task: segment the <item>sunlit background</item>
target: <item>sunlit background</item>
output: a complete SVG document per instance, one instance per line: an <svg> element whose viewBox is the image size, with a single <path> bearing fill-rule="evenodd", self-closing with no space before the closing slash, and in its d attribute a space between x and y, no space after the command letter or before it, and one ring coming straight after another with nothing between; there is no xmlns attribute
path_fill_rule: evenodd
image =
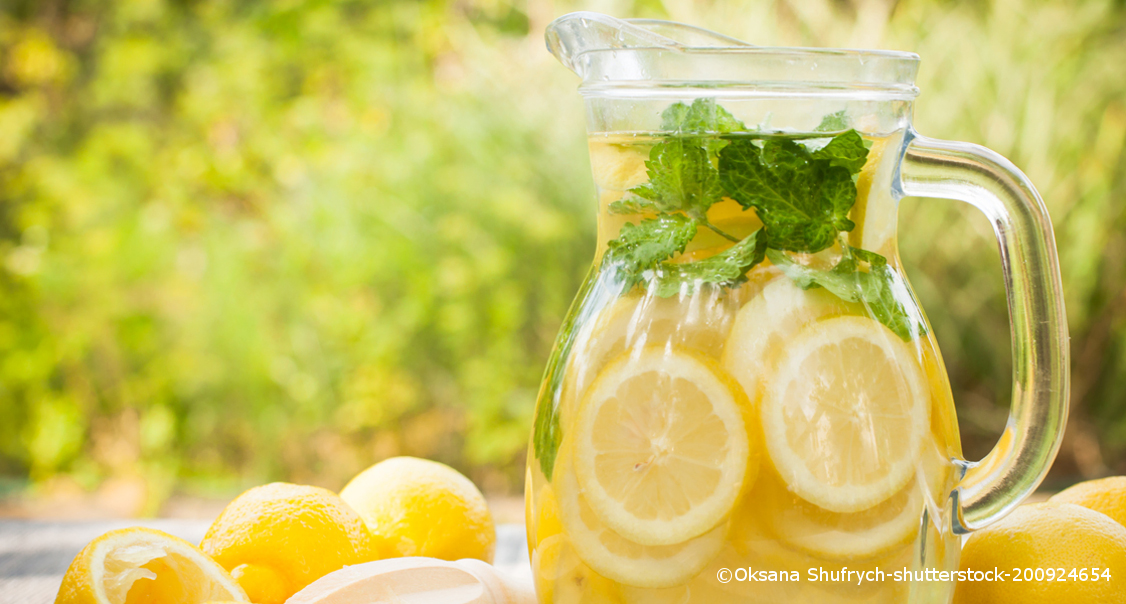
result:
<svg viewBox="0 0 1126 604"><path fill-rule="evenodd" d="M1126 1L766 0L429 0L239 2L179 0L6 0L0 7L0 514L189 515L194 501L222 500L269 479L337 487L372 462L401 453L437 459L464 471L493 498L519 496L533 403L553 338L593 255L594 210L577 79L543 49L543 28L556 16L577 9L690 22L759 44L891 48L922 55L915 126L926 135L982 143L1011 158L1039 186L1052 215L1061 256L1074 359L1071 418L1067 436L1046 489L1126 468ZM952 202L910 199L901 206L900 243L910 277L938 335L953 382L967 458L983 456L1005 423L1010 392L1010 343L999 259L988 222L971 209Z"/></svg>

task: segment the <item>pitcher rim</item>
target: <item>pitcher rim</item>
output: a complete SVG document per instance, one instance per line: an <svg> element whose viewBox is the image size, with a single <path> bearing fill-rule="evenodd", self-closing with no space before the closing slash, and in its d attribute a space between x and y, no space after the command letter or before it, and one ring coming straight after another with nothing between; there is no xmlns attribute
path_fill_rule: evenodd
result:
<svg viewBox="0 0 1126 604"><path fill-rule="evenodd" d="M913 100L920 92L914 82L920 58L916 53L898 51L784 47L733 47L654 47L589 49L573 56L575 71L583 76L579 91L585 96L620 97L661 96L675 97L691 90L707 90L709 94L730 97L781 97L826 96L874 100ZM635 66L643 64L651 66L681 64L677 67L638 70Z"/></svg>

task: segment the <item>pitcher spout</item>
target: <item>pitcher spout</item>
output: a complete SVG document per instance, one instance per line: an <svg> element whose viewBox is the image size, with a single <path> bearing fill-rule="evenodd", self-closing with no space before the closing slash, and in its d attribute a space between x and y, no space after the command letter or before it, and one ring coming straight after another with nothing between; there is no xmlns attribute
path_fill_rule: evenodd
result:
<svg viewBox="0 0 1126 604"><path fill-rule="evenodd" d="M582 11L566 14L556 19L546 28L545 39L548 50L564 65L583 78L587 77L589 63L580 59L591 51L623 49L664 49L682 51L687 48L715 47L750 47L748 43L704 29L680 23L659 20L641 19L619 19L600 13Z"/></svg>

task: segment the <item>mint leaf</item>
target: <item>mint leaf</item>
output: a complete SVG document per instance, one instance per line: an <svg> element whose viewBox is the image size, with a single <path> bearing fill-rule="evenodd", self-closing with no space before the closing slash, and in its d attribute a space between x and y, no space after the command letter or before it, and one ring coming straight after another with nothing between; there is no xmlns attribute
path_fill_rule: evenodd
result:
<svg viewBox="0 0 1126 604"><path fill-rule="evenodd" d="M816 132L838 132L848 128L847 117L846 111L843 110L824 116L820 124L815 129Z"/></svg>
<svg viewBox="0 0 1126 604"><path fill-rule="evenodd" d="M752 140L735 140L720 153L719 169L723 186L728 194L746 208L754 207L765 228L772 248L811 253L825 249L833 244L841 231L851 231L855 225L847 216L855 201L857 192L849 169L832 163L832 159L816 158L804 147L788 139L770 139L763 141L761 147Z"/></svg>
<svg viewBox="0 0 1126 604"><path fill-rule="evenodd" d="M725 109L717 104L714 98L699 98L694 100L690 106L683 103L675 103L662 112L662 130L666 131L686 133L727 133L746 130L746 126Z"/></svg>
<svg viewBox="0 0 1126 604"><path fill-rule="evenodd" d="M608 211L612 214L631 214L656 213L661 211L661 207L654 202L635 195L611 202L608 206Z"/></svg>
<svg viewBox="0 0 1126 604"><path fill-rule="evenodd" d="M854 129L835 137L824 147L813 153L813 158L828 160L830 165L844 167L852 174L858 173L863 167L868 155L868 150L862 137Z"/></svg>
<svg viewBox="0 0 1126 604"><path fill-rule="evenodd" d="M536 417L533 434L533 446L542 471L549 482L551 481L557 452L562 440L562 433L558 416L553 407L553 400L549 393L541 393L541 398L536 413Z"/></svg>
<svg viewBox="0 0 1126 604"><path fill-rule="evenodd" d="M646 163L648 170L649 182L634 188L629 192L653 203L653 208L661 212L682 211L701 217L722 195L723 191L718 172L712 163L707 150L689 139L672 139L654 146Z"/></svg>
<svg viewBox="0 0 1126 604"><path fill-rule="evenodd" d="M626 223L620 231L618 238L609 242L609 248L603 260L604 265L617 267L624 281L631 285L640 281L645 270L654 268L659 263L677 253L681 253L696 234L697 222L691 218L681 214L663 214L654 218L643 220L639 224Z"/></svg>
<svg viewBox="0 0 1126 604"><path fill-rule="evenodd" d="M744 279L745 273L764 259L766 252L766 238L761 228L725 251L698 261L679 264L663 262L648 286L650 293L662 297L668 297L682 293L691 293L701 284L709 284L725 286L734 286Z"/></svg>
<svg viewBox="0 0 1126 604"><path fill-rule="evenodd" d="M874 317L905 341L909 341L915 337L928 333L925 324L919 316L909 313L907 308L896 295L897 288L902 295L906 295L906 286L902 281L898 274L885 265L881 267L872 267L868 273L856 273L867 274L868 278L859 280L862 290L862 301Z"/></svg>
<svg viewBox="0 0 1126 604"><path fill-rule="evenodd" d="M860 249L845 247L846 253L832 269L824 270L813 268L796 262L783 252L773 249L766 250L766 255L783 273L803 289L822 287L843 300L862 303L874 317L906 342L927 332L926 327L919 316L911 313L895 294L906 295L906 288L898 274L887 265L886 258L876 253ZM859 265L861 261L869 263L869 271L863 271Z"/></svg>

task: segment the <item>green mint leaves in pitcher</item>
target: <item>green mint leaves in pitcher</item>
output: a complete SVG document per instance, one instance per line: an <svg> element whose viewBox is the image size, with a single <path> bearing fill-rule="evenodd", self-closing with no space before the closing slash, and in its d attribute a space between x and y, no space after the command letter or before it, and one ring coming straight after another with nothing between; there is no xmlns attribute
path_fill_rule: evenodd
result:
<svg viewBox="0 0 1126 604"><path fill-rule="evenodd" d="M1066 333L1050 227L1038 196L1021 173L987 149L921 138L910 126L917 56L906 53L758 47L690 26L660 21L623 21L588 12L558 18L547 30L548 46L560 61L583 78L593 176L598 189L598 251L549 361L536 412L528 463L526 523L540 602L853 602L948 602L953 583L886 580L859 586L808 574L887 569L958 569L959 535L984 526L1008 512L1037 485L1054 456L1066 414ZM1004 443L978 465L962 460L953 401L938 345L905 276L897 251L896 205L904 193L962 199L979 206L995 220L1008 279L1015 349L1013 420ZM763 574L757 581L731 575L736 568Z"/></svg>

